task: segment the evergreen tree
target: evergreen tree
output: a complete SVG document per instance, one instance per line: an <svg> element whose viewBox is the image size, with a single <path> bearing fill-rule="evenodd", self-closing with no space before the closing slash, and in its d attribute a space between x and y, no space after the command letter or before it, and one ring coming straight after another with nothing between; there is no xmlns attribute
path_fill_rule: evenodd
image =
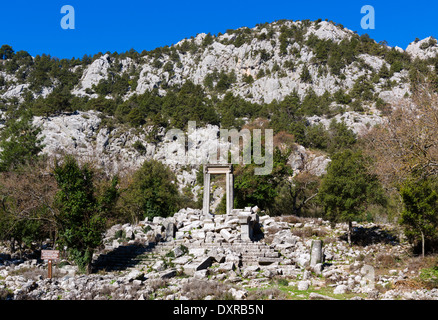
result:
<svg viewBox="0 0 438 320"><path fill-rule="evenodd" d="M342 121L338 123L334 118L331 122L328 130L330 139L327 151L332 154L341 150L351 148L355 145L357 141L357 137L355 133Z"/></svg>
<svg viewBox="0 0 438 320"><path fill-rule="evenodd" d="M117 199L118 194L116 190L117 179L113 179L111 186L104 191L102 196L96 195L96 190L93 183L94 173L92 169L87 165L80 167L73 157L67 156L60 166L57 162L54 172L55 178L57 182L59 190L55 198L55 203L59 211L58 219L59 236L61 244L67 247L68 252L77 264L80 270L89 273L91 270L91 264L93 252L101 243L102 239L102 235L105 229L105 216L113 205Z"/></svg>
<svg viewBox="0 0 438 320"><path fill-rule="evenodd" d="M0 135L0 172L12 169L16 169L18 166L34 160L43 149L42 138L38 136L41 132L41 129L33 125L32 122L33 117L30 111L17 112L19 111L13 113L7 121L5 126Z"/></svg>
<svg viewBox="0 0 438 320"><path fill-rule="evenodd" d="M153 217L157 216L166 217L171 215L178 211L182 203L182 197L176 184L176 177L172 170L160 162L155 160L150 160L143 163L142 167L133 174L132 182L122 197L123 207L132 213L132 221L135 222L146 217Z"/></svg>
<svg viewBox="0 0 438 320"><path fill-rule="evenodd" d="M0 46L0 60L4 60L11 59L14 55L14 51L11 46L5 44L4 46L3 44L1 48Z"/></svg>
<svg viewBox="0 0 438 320"><path fill-rule="evenodd" d="M271 174L261 175L254 175L254 169L258 166L255 164L248 164L244 166L238 166L235 171L235 178L234 182L235 194L235 207L240 207L257 206L263 210L267 210L271 214L279 214L274 210L275 206L275 201L279 193L279 187L284 179L292 175L292 170L287 163L290 152L286 152L282 153L279 148L275 148L273 156L273 168Z"/></svg>
<svg viewBox="0 0 438 320"><path fill-rule="evenodd" d="M327 216L331 221L338 222L347 222L349 227L348 230L348 241L351 245L352 220L361 219L361 214L365 213L367 206L374 203L379 204L384 204L385 200L382 188L376 176L368 173L364 156L358 151L354 151L347 149L333 155L332 160L322 181L318 196Z"/></svg>
<svg viewBox="0 0 438 320"><path fill-rule="evenodd" d="M308 68L305 64L301 72L300 77L301 81L305 83L312 83L312 77Z"/></svg>
<svg viewBox="0 0 438 320"><path fill-rule="evenodd" d="M438 195L430 179L426 179L416 180L411 178L406 180L401 188L400 193L403 200L404 208L402 212L400 222L405 228L406 235L412 240L414 240L420 237L422 246L422 255L424 258L425 252L425 241L437 235L438 219Z"/></svg>

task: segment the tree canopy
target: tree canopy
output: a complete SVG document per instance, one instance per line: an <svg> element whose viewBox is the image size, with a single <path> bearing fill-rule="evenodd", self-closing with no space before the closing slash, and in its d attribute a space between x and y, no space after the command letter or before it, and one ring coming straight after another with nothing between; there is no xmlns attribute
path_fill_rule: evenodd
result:
<svg viewBox="0 0 438 320"><path fill-rule="evenodd" d="M19 110L11 114L4 129L0 133L0 171L5 171L10 169L14 169L21 165L34 160L43 149L42 137L40 137L41 129L32 124L33 117L31 111L23 111Z"/></svg>
<svg viewBox="0 0 438 320"><path fill-rule="evenodd" d="M376 176L368 172L365 158L360 151L354 151L347 149L333 155L332 160L327 170L327 174L323 177L319 191L318 197L324 208L327 217L332 221L349 223L349 241L351 244L351 222L355 220L360 220L369 205L375 203L384 203L384 193L379 181Z"/></svg>

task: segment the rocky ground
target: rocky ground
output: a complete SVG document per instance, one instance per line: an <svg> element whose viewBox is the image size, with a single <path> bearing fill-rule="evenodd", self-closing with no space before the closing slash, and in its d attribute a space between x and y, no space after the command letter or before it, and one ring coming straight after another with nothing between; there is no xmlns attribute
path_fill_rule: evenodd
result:
<svg viewBox="0 0 438 320"><path fill-rule="evenodd" d="M171 218L155 218L151 221L146 220L134 225L115 225L105 233L104 246L95 254L92 275L78 274L76 267L65 260L58 261L55 266L53 279L47 279L47 263L38 259L38 255L26 255L21 258L16 254L9 254L3 246L0 252L0 299L21 300L29 299L50 300L207 300L310 299L370 299L374 300L403 299L438 299L438 289L434 288L436 277L424 278L424 270L433 270L437 260L434 255L423 258L413 256L411 246L404 240L397 228L390 225L380 225L372 223L354 224L353 243L350 247L346 241L346 224L333 225L322 219L301 218L293 216L273 217L260 214L259 219L263 236L259 241L246 241L241 239L240 226L236 215L224 215L204 219L200 210L183 209ZM323 240L323 262L311 263L311 247L314 240Z"/></svg>

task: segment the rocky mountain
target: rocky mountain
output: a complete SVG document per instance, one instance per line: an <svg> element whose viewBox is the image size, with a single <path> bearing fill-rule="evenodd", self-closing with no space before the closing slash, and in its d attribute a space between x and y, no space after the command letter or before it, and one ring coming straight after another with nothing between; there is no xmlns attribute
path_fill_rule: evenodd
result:
<svg viewBox="0 0 438 320"><path fill-rule="evenodd" d="M46 55L33 57L24 51L14 52L0 62L0 128L4 124L6 111L18 105L32 108L36 116L34 123L42 126L46 146L44 151L53 154L59 152L74 153L81 158L93 159L106 168L117 171L140 165L145 158L156 158L171 164L177 159L164 157L165 144L162 140L165 130L162 125L155 133L155 140L151 142L149 134L152 129L149 120L135 125L119 119L133 119L132 114L140 112L138 97L152 92L159 97L166 97L188 82L199 85L208 101L215 101L207 107L213 108L218 115L218 121L207 120L200 124L201 137L210 137L224 124L225 112L217 110L217 101L223 101L230 94L249 103L250 108L262 107L244 114L234 111L233 117L239 116L243 125L260 116L275 117L277 105L295 94L301 102L301 113L307 126L321 124L328 128L332 120L342 121L359 136L376 124L380 123L385 105L409 95L415 72L420 72L426 77L434 79L437 48L437 41L431 37L413 42L405 49L388 47L385 43L377 43L366 35L361 36L339 24L327 21L295 21L281 20L270 23L259 24L253 28L245 27L215 35L202 33L172 45L138 53L132 50L122 54L114 53L97 54L92 57L85 56L81 59L61 60ZM297 147L292 159L303 159L314 152ZM195 170L179 174L179 180L194 183ZM147 101L148 111L137 116L151 118L157 114L163 117L164 111L152 111ZM199 148L208 148L208 139L198 141ZM327 161L319 159L322 164L316 171L323 172ZM298 169L300 163L294 162L292 166ZM127 112L119 106L126 106ZM106 119L115 119L115 123Z"/></svg>
<svg viewBox="0 0 438 320"><path fill-rule="evenodd" d="M201 85L208 86L207 82L214 79L221 72L227 74L234 73L235 80L227 90L248 100L259 103L282 99L296 89L302 98L310 87L320 96L327 90L332 94L341 89L348 91L352 89L356 80L364 75L368 78L383 67L391 68L391 62L386 58L389 52L395 52L412 58L426 59L435 57L438 49L435 39L431 37L411 43L405 51L397 47L391 48L367 38L381 50L388 51L383 54L363 51L358 54L350 61L341 66L342 75L324 70L324 59L318 51L318 45L338 46L342 43L364 40L351 30L327 21L283 21L261 24L251 29L242 28L214 36L203 33L189 39L184 39L172 46L160 48L137 55L127 53L120 55L108 53L95 55L92 62L85 61L70 68L70 72L78 72L80 79L72 90L73 95L97 97L92 87L116 75L122 77L126 75L137 85L131 85L124 98L158 88L161 94L166 94L165 86L180 85L188 80ZM32 84L17 73L21 69L5 69L0 74L2 78L1 95L3 99L21 97ZM390 80L397 83L391 88L385 88L382 81L376 82L373 89L384 100L403 96L409 89L406 79L408 70L403 69L393 73ZM49 86L43 86L37 90L31 90L34 96L47 96L56 86L56 79L52 78ZM308 68L312 82L307 82L300 77L304 68Z"/></svg>
<svg viewBox="0 0 438 320"><path fill-rule="evenodd" d="M402 98L409 98L417 81L424 80L438 84L438 41L431 37L413 41L406 49L390 47L329 21L295 21L281 20L213 35L204 33L152 51L98 54L77 59L59 59L46 55L32 57L25 51L15 51L8 45L0 46L0 131L23 110L32 110L34 125L41 128L45 153L53 157L72 154L80 161L93 163L109 173L126 174L139 168L145 160L154 159L169 165L176 174L178 187L186 194L190 189L195 201L200 194L199 167L214 155L217 147L231 147L232 141L219 139L222 129L273 129L276 146L290 148L291 154L281 162L281 179L288 184L275 187L290 198L278 200L276 211L286 215L271 216L258 205L206 217L200 209L184 208L165 217L152 215L134 223L118 222L105 232L103 243L93 257L93 267L103 272L92 275L78 275L76 267L65 260L58 262L55 281L45 279L47 264L40 259L40 252L31 250L23 258L11 248L0 248L0 299L158 299L175 300L198 299L376 299L438 299L438 290L424 287L436 284L436 260L419 260L412 256L413 248L404 237L399 226L370 223L352 223L354 246L347 245L349 226L316 218L306 218L293 215L315 196L316 176L322 176L336 151L336 144L348 147L391 112L391 104ZM223 199L225 181L212 181L211 211L218 213ZM198 151L187 162L180 145ZM285 159L295 175L305 172L299 179L292 180ZM175 136L167 136L168 132L183 132L183 143ZM264 189L272 188L271 180L262 184ZM375 218L371 209L366 219ZM191 120L197 125L190 131ZM390 214L379 219L385 222Z"/></svg>

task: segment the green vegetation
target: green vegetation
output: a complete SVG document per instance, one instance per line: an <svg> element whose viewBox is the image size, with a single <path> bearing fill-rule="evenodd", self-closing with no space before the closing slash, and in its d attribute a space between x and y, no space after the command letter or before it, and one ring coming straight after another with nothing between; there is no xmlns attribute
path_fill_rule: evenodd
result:
<svg viewBox="0 0 438 320"><path fill-rule="evenodd" d="M297 282L293 281L290 282L286 279L281 278L277 279L274 278L265 286L254 288L248 288L249 293L247 299L250 300L266 300L270 299L281 300L309 300L312 293L322 295L327 299L348 300L356 296L364 296L364 294L359 294L351 292L348 292L344 294L334 294L333 289L325 285L319 287L315 286L311 286L306 290L298 290L297 286Z"/></svg>
<svg viewBox="0 0 438 320"><path fill-rule="evenodd" d="M80 270L90 272L93 251L101 244L102 236L106 226L105 221L105 217L111 209L118 196L116 189L117 185L117 178L114 178L109 188L104 191L102 195L96 195L96 190L93 179L93 170L86 165L81 168L73 157L66 157L64 163L55 165L54 173L59 189L55 198L55 205L59 211L57 217L59 229L59 236L60 244L66 246L69 253L77 264Z"/></svg>
<svg viewBox="0 0 438 320"><path fill-rule="evenodd" d="M401 223L405 228L405 234L411 239L421 239L422 249L422 255L425 256L425 241L432 239L436 236L438 224L438 196L436 190L436 183L434 183L429 179L407 179L401 188L400 192L404 205L404 209L401 214Z"/></svg>
<svg viewBox="0 0 438 320"><path fill-rule="evenodd" d="M255 163L235 167L235 207L257 206L271 215L286 214L324 216L335 222L348 222L350 227L353 220L371 219L371 212L388 211L387 200L412 243L421 240L424 256L425 242L434 240L438 225L436 171L427 177L420 175L402 182L397 190L388 191L383 188L364 151L363 141L342 121L338 122L333 117L347 110L365 113L367 105L374 105L386 114L391 110L378 95L377 86L388 89L395 85L391 78L404 69L409 75L401 81L410 82L413 92L425 82L431 83L433 93L438 92L438 57L420 60L376 42L367 35L354 35L339 42L320 39L314 35L304 38L310 26L319 27L318 22L303 21L298 25L290 25L282 20L273 23L258 24L254 29L242 28L225 32L231 37L221 39L208 33L200 44L192 37L175 46L166 46L139 53L132 49L124 53L106 53L109 64L108 76L86 90L88 96L80 97L71 93L79 82L86 68L103 54L85 55L81 58L61 59L44 54L32 57L25 51L16 51L7 44L0 46L0 94L4 93L12 87L23 83L22 101L16 98L1 99L0 109L6 120L0 136L0 241L14 240L20 248L32 246L37 241L49 238L59 247L66 245L69 253L83 271L89 270L92 253L100 244L102 230L114 223L136 222L147 217L166 217L186 206L194 206L189 186L180 193L174 171L157 161L145 161L140 169L129 173L123 178L105 175L90 164L80 164L72 157L63 157L51 170L40 153L43 149L41 131L32 124L32 116L47 117L69 112L94 110L101 112L102 124L110 129L121 126L141 129L152 125L147 141L156 144L159 140L158 130L174 128L185 130L189 121L196 121L197 126L217 125L224 129L257 127L253 123L264 122L264 129L273 129L275 142L273 172L268 175L254 176ZM172 85L172 81L183 66L183 57L191 55L195 61L216 41L239 48L255 40L264 41L275 49L261 49L246 53L261 62L256 76L232 71L210 69L200 85L186 79L181 85ZM299 81L307 84L308 90L301 97L295 90L280 101L253 103L251 87L262 77L282 78L298 71ZM329 156L332 161L325 176L317 177L305 170L291 178L290 157L297 143L320 155ZM163 80L150 91L139 94L135 91L141 74L136 66L148 62L156 75L166 74L167 80ZM336 92L316 93L312 86L320 76L333 75L339 88ZM347 78L343 70L351 65L363 71L349 90L341 84ZM379 70L374 70L361 55L383 58L384 64ZM314 53L310 63L303 63L299 58L305 45ZM312 115L331 119L330 126L308 123ZM424 144L416 156L428 155L428 148L437 144L433 139ZM246 99L235 95L229 90L241 85L247 92ZM142 156L146 153L146 146L137 140L131 147ZM411 151L418 146L415 139L397 144ZM436 269L424 270L423 278L434 279ZM436 38L422 44L422 50L436 45ZM126 67L122 61L128 57L136 64ZM380 172L387 175L389 169L382 164ZM407 137L416 130L408 129L402 136ZM219 213L225 210L224 201L218 208ZM285 283L278 283L279 290L288 287ZM283 62L274 55L278 49ZM203 175L198 175L198 184L202 184ZM393 161L381 161L387 165Z"/></svg>
<svg viewBox="0 0 438 320"><path fill-rule="evenodd" d="M419 281L429 289L438 288L438 266L433 266L435 267L421 269L419 277Z"/></svg>
<svg viewBox="0 0 438 320"><path fill-rule="evenodd" d="M129 210L133 220L138 221L147 217L152 218L156 216L166 217L178 211L184 202L183 197L178 190L175 174L161 162L155 160L145 161L141 168L135 172L132 178L132 182L122 196L125 210Z"/></svg>
<svg viewBox="0 0 438 320"><path fill-rule="evenodd" d="M331 220L337 222L348 222L349 226L348 241L351 245L351 237L352 221L356 221L361 220L360 215L366 212L367 207L373 203L384 204L385 198L383 190L376 176L368 172L365 157L358 151L355 152L349 149L337 153L332 156L332 161L327 169L327 173L322 180L318 196L324 208L327 217Z"/></svg>
<svg viewBox="0 0 438 320"><path fill-rule="evenodd" d="M33 126L32 121L33 117L31 112L27 111L18 111L9 115L9 118L6 123L5 129L0 132L0 172L17 169L17 167L37 159L39 152L43 149L42 138L37 136L41 133L41 129Z"/></svg>
<svg viewBox="0 0 438 320"><path fill-rule="evenodd" d="M235 171L236 176L234 181L235 195L235 207L239 208L256 205L260 208L267 210L268 213L272 215L278 215L279 213L274 211L275 203L279 190L277 189L285 176L291 175L292 171L287 164L289 153L283 154L277 147L274 151L273 160L273 166L272 173L267 175L255 175L254 170L257 166L254 164L248 164L242 167L237 167Z"/></svg>

